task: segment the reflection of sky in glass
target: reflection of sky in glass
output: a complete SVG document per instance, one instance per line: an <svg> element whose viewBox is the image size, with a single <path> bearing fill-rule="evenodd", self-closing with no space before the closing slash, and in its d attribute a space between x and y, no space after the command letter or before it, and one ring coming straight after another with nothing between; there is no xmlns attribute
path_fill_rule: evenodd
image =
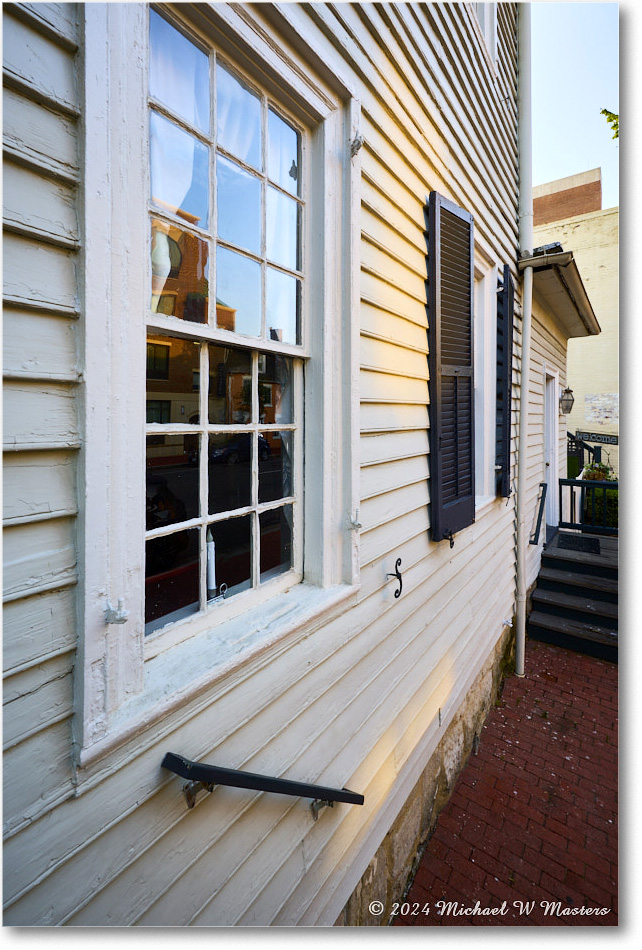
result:
<svg viewBox="0 0 642 950"><path fill-rule="evenodd" d="M296 202L268 185L266 200L266 251L268 259L290 269L298 269L299 265L298 256L298 230L297 226L298 218L298 206Z"/></svg>
<svg viewBox="0 0 642 950"><path fill-rule="evenodd" d="M229 328L243 335L259 337L261 330L261 269L260 264L220 246L217 250L216 294L216 302L236 310L234 326Z"/></svg>
<svg viewBox="0 0 642 950"><path fill-rule="evenodd" d="M267 309L266 318L268 337L282 342L293 343L299 342L297 338L299 334L299 294L298 287L299 281L295 278L268 267L267 274Z"/></svg>
<svg viewBox="0 0 642 950"><path fill-rule="evenodd" d="M194 217L200 227L207 227L208 205L209 150L190 135L155 112L150 112L151 184L152 200L162 207L166 207L173 212L181 210Z"/></svg>
<svg viewBox="0 0 642 950"><path fill-rule="evenodd" d="M256 168L262 168L261 153L261 127L260 100L219 64L216 71L217 91L217 140L219 145L237 157L247 162Z"/></svg>
<svg viewBox="0 0 642 950"><path fill-rule="evenodd" d="M205 132L209 132L209 62L207 56L158 14L150 9L150 91L152 96L162 102L180 116Z"/></svg>
<svg viewBox="0 0 642 950"><path fill-rule="evenodd" d="M259 179L245 171L232 162L219 155L217 159L217 194L218 234L221 239L260 255L261 245L261 183Z"/></svg>
<svg viewBox="0 0 642 950"><path fill-rule="evenodd" d="M299 181L298 133L270 109L268 115L268 176L283 188L293 194L300 194Z"/></svg>

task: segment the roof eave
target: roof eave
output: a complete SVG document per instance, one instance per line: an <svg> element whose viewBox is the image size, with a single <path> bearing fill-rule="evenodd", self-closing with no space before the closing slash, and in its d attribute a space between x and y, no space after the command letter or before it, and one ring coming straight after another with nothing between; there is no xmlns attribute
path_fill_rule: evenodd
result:
<svg viewBox="0 0 642 950"><path fill-rule="evenodd" d="M529 266L533 268L533 281L534 289L538 296L546 305L569 338L596 335L602 332L585 289L571 250L527 256L519 260L518 265L520 272Z"/></svg>

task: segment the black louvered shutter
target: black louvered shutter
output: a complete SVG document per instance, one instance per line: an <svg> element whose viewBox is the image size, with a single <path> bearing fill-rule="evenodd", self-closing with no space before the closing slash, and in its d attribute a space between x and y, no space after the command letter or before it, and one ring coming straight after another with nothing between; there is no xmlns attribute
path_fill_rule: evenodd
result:
<svg viewBox="0 0 642 950"><path fill-rule="evenodd" d="M503 497L508 497L511 493L510 466L511 416L513 321L514 307L514 286L509 265L504 265L503 280L497 291L497 382L496 405L496 453L495 464L497 479L496 492Z"/></svg>
<svg viewBox="0 0 642 950"><path fill-rule="evenodd" d="M428 307L430 455L430 494L432 539L441 541L474 522L475 507L474 460L473 296L474 292L473 247L473 216L436 192L430 192L428 204Z"/></svg>

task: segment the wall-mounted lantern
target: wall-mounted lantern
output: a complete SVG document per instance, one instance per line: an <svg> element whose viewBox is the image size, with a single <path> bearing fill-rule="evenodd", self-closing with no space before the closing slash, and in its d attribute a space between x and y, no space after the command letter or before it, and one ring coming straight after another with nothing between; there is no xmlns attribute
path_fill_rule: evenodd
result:
<svg viewBox="0 0 642 950"><path fill-rule="evenodd" d="M573 391L569 388L565 388L560 395L560 409L563 414L568 415L572 410L574 403L574 398Z"/></svg>

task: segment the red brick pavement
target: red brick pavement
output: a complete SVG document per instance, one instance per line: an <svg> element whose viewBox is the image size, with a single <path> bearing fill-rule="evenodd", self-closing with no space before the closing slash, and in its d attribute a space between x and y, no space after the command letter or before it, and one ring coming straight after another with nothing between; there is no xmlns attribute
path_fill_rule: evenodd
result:
<svg viewBox="0 0 642 950"><path fill-rule="evenodd" d="M477 755L471 755L437 823L395 926L617 926L617 817L618 665L534 641L527 641L524 678L507 678L499 704L491 711L481 735ZM580 913L588 908L608 909L602 916ZM479 913L498 908L496 915ZM456 913L462 910L478 911L471 914Z"/></svg>

